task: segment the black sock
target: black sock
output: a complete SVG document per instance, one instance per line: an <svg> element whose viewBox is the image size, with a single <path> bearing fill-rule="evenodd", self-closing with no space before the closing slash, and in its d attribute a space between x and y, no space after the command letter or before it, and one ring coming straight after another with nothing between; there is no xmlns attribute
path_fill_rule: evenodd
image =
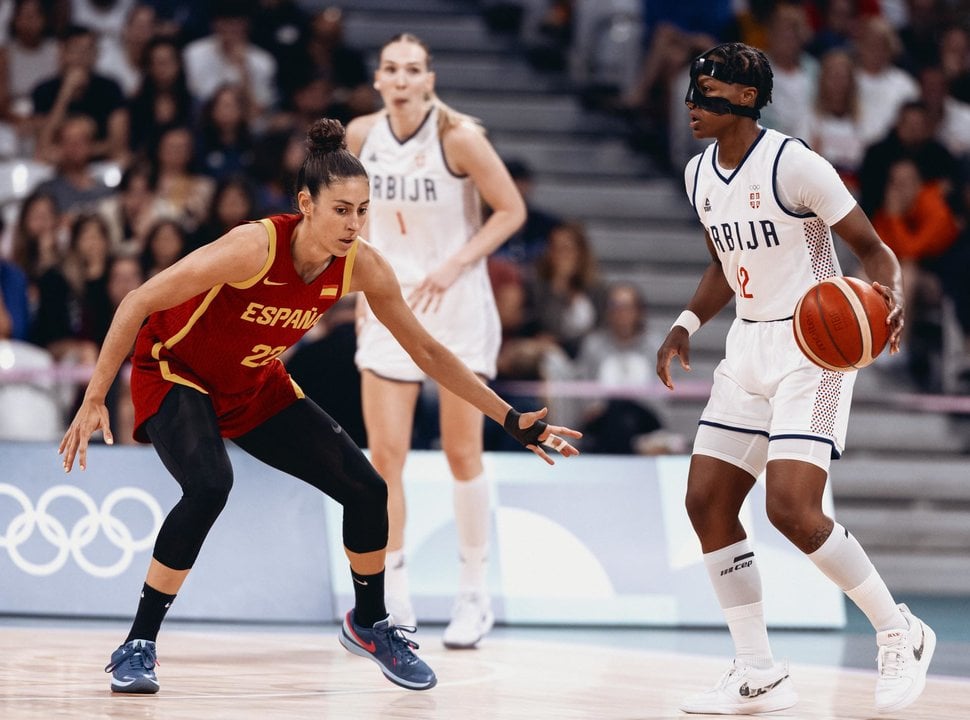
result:
<svg viewBox="0 0 970 720"><path fill-rule="evenodd" d="M370 627L387 617L384 599L384 569L373 575L361 575L351 569L355 595L354 623L364 627Z"/></svg>
<svg viewBox="0 0 970 720"><path fill-rule="evenodd" d="M137 611L130 631L125 641L126 643L134 639L139 639L155 641L161 624L176 595L166 595L151 587L146 583L143 587Z"/></svg>

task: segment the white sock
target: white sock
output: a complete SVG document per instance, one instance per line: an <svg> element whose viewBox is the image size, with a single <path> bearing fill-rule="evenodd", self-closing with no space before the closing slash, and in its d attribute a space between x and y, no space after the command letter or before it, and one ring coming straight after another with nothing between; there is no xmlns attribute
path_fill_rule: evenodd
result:
<svg viewBox="0 0 970 720"><path fill-rule="evenodd" d="M861 584L855 588L845 591L847 595L867 617L877 632L893 629L908 629L909 625L901 613L886 585L877 571L873 570L870 576Z"/></svg>
<svg viewBox="0 0 970 720"><path fill-rule="evenodd" d="M840 523L835 523L830 535L818 550L807 555L824 574L843 590L868 618L877 631L893 628L904 628L908 627L888 589L858 541Z"/></svg>
<svg viewBox="0 0 970 720"><path fill-rule="evenodd" d="M835 523L830 535L822 545L808 556L823 573L844 591L860 586L874 571L874 566L857 540L839 523Z"/></svg>
<svg viewBox="0 0 970 720"><path fill-rule="evenodd" d="M453 498L460 559L460 576L459 587L461 591L472 591L485 592L486 584L488 549L491 517L490 498L490 484L487 476L483 473L473 479L465 481L456 480L453 484Z"/></svg>
<svg viewBox="0 0 970 720"><path fill-rule="evenodd" d="M714 590L725 616L735 647L736 657L747 664L757 668L768 668L774 664L767 633L763 610L761 577L750 542L746 539L739 542L704 555L704 560Z"/></svg>
<svg viewBox="0 0 970 720"><path fill-rule="evenodd" d="M737 659L752 667L765 669L772 667L774 662L767 636L767 632L762 601L747 605L728 608L723 610L734 645Z"/></svg>
<svg viewBox="0 0 970 720"><path fill-rule="evenodd" d="M386 552L385 569L385 597L410 600L408 572L403 549Z"/></svg>

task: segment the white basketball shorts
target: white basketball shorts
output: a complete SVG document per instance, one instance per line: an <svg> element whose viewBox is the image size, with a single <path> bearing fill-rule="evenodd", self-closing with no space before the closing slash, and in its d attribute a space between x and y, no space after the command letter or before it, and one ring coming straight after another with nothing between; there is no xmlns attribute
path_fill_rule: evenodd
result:
<svg viewBox="0 0 970 720"><path fill-rule="evenodd" d="M497 359L501 338L500 322L488 277L483 265L469 271L447 290L437 311L415 312L417 319L429 333L452 352L476 374L489 379L495 376ZM379 322L365 301L364 320L358 328L356 363L360 371L369 370L382 377L398 381L421 382L426 376L387 329ZM402 287L402 291L406 300L414 287Z"/></svg>
<svg viewBox="0 0 970 720"><path fill-rule="evenodd" d="M711 397L701 417L693 452L713 456L747 469L756 476L765 468L758 466L772 459L794 459L813 463L827 469L830 459L839 457L844 449L855 371L843 373L824 370L809 362L794 343L792 321L750 322L735 318L726 340L726 356L715 369ZM736 437L747 436L750 442L726 442L718 439L722 432L706 432L705 428L729 432ZM767 442L767 453L751 452L753 447Z"/></svg>

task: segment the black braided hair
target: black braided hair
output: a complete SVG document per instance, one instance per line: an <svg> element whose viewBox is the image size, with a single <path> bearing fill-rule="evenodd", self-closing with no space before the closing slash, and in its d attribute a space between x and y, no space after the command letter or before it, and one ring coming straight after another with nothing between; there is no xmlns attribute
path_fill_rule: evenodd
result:
<svg viewBox="0 0 970 720"><path fill-rule="evenodd" d="M730 42L715 47L705 53L704 57L723 63L736 82L755 87L757 91L757 99L754 107L759 110L770 103L772 98L773 78L773 73L766 55L759 49L741 42Z"/></svg>

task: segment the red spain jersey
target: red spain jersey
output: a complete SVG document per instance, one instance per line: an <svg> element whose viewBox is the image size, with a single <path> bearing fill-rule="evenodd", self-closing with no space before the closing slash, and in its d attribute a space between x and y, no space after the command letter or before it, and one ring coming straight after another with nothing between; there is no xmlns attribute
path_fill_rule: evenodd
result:
<svg viewBox="0 0 970 720"><path fill-rule="evenodd" d="M338 299L348 291L358 244L354 243L346 257L335 257L321 275L308 285L296 271L291 253L291 237L302 216L288 213L259 220L269 235L268 260L256 275L244 281L219 285L174 307L151 314L137 336L132 363L131 387L135 410L135 440L148 442L143 423L156 413L174 382L210 395L223 437L239 437L304 395L286 371L278 356L300 339Z"/></svg>

